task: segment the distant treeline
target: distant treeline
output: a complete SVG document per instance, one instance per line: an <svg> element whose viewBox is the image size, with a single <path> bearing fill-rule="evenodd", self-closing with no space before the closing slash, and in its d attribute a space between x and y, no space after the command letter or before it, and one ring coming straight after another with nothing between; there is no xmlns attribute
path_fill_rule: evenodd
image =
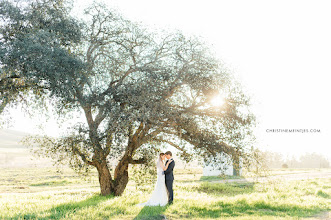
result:
<svg viewBox="0 0 331 220"><path fill-rule="evenodd" d="M284 155L278 152L274 152L266 151L262 153L266 166L270 168L330 168L330 162L324 155L316 153L307 153L303 155L298 158L293 157L295 156L289 157L284 157Z"/></svg>

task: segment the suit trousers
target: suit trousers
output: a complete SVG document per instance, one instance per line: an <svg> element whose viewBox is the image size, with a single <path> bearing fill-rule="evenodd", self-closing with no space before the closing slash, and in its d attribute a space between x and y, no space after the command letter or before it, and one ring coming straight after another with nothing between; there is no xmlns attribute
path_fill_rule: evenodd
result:
<svg viewBox="0 0 331 220"><path fill-rule="evenodd" d="M173 180L171 179L172 180L167 180L165 181L166 187L168 191L168 203L172 203L173 201Z"/></svg>

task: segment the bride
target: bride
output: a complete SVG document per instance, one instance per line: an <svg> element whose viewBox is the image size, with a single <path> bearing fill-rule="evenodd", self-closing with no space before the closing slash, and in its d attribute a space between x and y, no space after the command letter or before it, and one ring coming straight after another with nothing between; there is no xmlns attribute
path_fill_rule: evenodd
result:
<svg viewBox="0 0 331 220"><path fill-rule="evenodd" d="M167 170L168 167L170 163L166 163L168 164L165 166L164 165L165 154L164 153L160 153L156 166L157 166L157 181L155 185L155 188L150 198L147 202L138 204L138 205L145 206L156 206L160 205L161 206L165 206L168 202L168 194L165 183L165 175L162 175L162 172L166 170Z"/></svg>

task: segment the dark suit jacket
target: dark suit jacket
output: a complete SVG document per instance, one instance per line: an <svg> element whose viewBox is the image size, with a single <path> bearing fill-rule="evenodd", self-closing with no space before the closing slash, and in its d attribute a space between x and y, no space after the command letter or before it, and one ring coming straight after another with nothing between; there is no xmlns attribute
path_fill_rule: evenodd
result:
<svg viewBox="0 0 331 220"><path fill-rule="evenodd" d="M165 177L165 181L174 180L173 171L173 170L175 166L175 162L176 161L172 160L169 165L167 169L167 170L164 171ZM167 165L168 161L167 161L165 165Z"/></svg>

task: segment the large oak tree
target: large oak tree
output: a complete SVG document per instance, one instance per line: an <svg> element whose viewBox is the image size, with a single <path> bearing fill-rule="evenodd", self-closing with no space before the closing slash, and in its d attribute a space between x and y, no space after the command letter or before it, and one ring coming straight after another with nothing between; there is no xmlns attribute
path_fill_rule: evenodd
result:
<svg viewBox="0 0 331 220"><path fill-rule="evenodd" d="M56 100L56 104L63 114L72 112L81 113L87 121L78 123L64 135L58 138L42 137L32 139L39 147L39 153L52 157L58 161L65 161L75 168L94 167L98 170L101 195L121 195L126 187L129 179L128 172L129 164L145 164L162 142L179 150L180 157L189 161L194 155L199 155L207 161L220 159L219 154L227 155L237 162L239 157L244 160L249 156L247 141L251 135L251 128L255 118L249 111L249 99L244 93L239 85L215 57L211 51L202 41L195 37L186 37L181 32L159 31L152 31L124 18L116 12L96 3L86 10L85 20L79 22L71 16L62 1L31 1L28 5L18 7L6 2L1 3L0 15L3 20L0 45L0 68L10 76L18 76L23 77L43 89L50 99ZM218 95L224 96L224 104L220 106L211 106L211 99ZM116 158L118 162L113 174L110 172L109 161Z"/></svg>

